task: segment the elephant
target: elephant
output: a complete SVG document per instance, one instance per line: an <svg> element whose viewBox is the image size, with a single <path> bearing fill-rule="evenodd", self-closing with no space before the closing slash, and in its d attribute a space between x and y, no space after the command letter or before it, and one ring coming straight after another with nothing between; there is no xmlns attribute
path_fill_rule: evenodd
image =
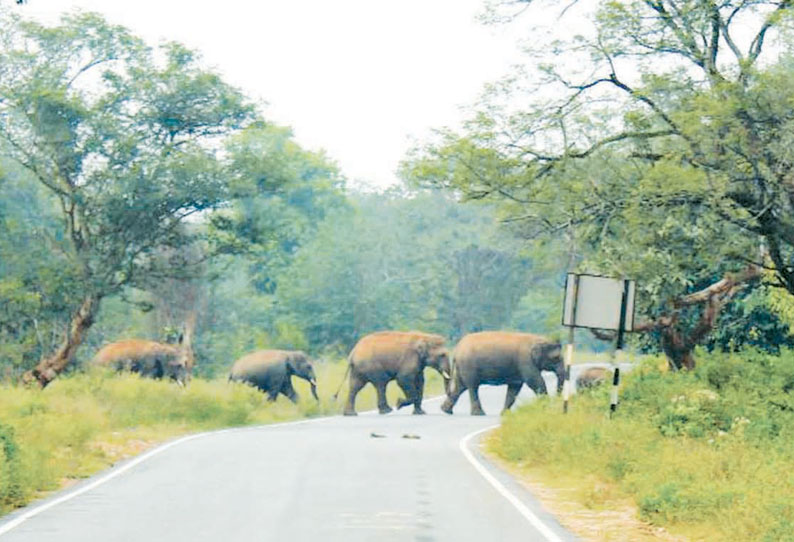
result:
<svg viewBox="0 0 794 542"><path fill-rule="evenodd" d="M580 372L576 379L576 390L595 387L603 383L612 373L611 371L603 367L591 367Z"/></svg>
<svg viewBox="0 0 794 542"><path fill-rule="evenodd" d="M468 388L470 398L472 415L484 415L478 394L478 389L481 384L498 385L507 384L508 388L503 411L508 410L513 404L521 388L525 383L537 394L547 394L545 382L540 371L555 371L558 381L557 387L558 391L562 388L565 373L561 345L542 336L526 333L494 331L484 331L465 335L457 344L453 353L453 375L451 387L441 408L446 414L452 414L454 406L461 394Z"/></svg>
<svg viewBox="0 0 794 542"><path fill-rule="evenodd" d="M413 414L424 414L421 404L424 390L424 367L432 367L443 376L445 389L449 386L450 370L449 356L443 336L416 331L403 332L397 331L382 331L367 335L358 341L348 357L348 371L350 375L348 397L344 412L346 416L356 415L355 402L357 394L368 383L372 383L377 392L379 413L385 414L391 411L386 399L386 387L390 381L395 380L406 395L397 404L398 409L411 404L415 405Z"/></svg>
<svg viewBox="0 0 794 542"><path fill-rule="evenodd" d="M146 377L158 379L167 377L175 381L182 386L186 385L191 377L194 360L192 350L180 335L177 345L160 343L152 341L139 339L128 339L108 344L101 348L94 357L92 363L101 366L110 367L120 371L130 371Z"/></svg>
<svg viewBox="0 0 794 542"><path fill-rule="evenodd" d="M279 393L283 394L295 404L298 400L298 395L292 385L292 375L296 376L310 382L312 396L319 402L316 388L317 382L312 363L304 352L300 351L278 350L260 350L248 354L240 358L233 364L229 377L229 381L238 381L247 383L267 394L269 402L275 401Z"/></svg>

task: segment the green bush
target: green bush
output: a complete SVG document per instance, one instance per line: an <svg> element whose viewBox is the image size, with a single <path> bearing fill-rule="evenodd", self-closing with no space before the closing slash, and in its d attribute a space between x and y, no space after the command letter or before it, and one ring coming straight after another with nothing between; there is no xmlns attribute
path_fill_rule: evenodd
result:
<svg viewBox="0 0 794 542"><path fill-rule="evenodd" d="M21 483L19 479L19 464L18 457L19 453L18 446L14 437L14 431L12 427L0 423L0 509L19 500L22 496L22 490Z"/></svg>
<svg viewBox="0 0 794 542"><path fill-rule="evenodd" d="M650 360L626 375L622 385L620 406L613 420L607 416L609 386L588 390L573 398L569 414L563 415L556 399L543 399L504 416L504 422L491 441L491 449L502 458L546 474L548 479L573 477L586 486L592 478L614 485L621 494L633 497L642 518L700 540L739 541L793 540L791 527L794 522L794 388L794 352L784 351L778 356L756 351L725 354L699 352L697 370L686 373L667 373L658 369L658 360ZM593 506L605 505L583 487L582 500Z"/></svg>

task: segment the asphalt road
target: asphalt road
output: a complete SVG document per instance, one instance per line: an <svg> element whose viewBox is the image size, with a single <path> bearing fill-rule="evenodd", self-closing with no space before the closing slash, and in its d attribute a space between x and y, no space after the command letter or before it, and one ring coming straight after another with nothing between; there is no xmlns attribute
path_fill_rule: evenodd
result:
<svg viewBox="0 0 794 542"><path fill-rule="evenodd" d="M12 514L0 521L0 542L179 541L308 541L339 542L374 541L564 541L576 540L543 511L529 493L502 472L485 463L478 450L478 432L497 424L505 387L481 387L481 399L488 417L469 417L467 396L462 396L452 417L440 413L438 400L425 401L426 416L411 416L408 409L384 416L366 412L354 418L336 417L211 433L178 440L87 480L77 487Z"/></svg>

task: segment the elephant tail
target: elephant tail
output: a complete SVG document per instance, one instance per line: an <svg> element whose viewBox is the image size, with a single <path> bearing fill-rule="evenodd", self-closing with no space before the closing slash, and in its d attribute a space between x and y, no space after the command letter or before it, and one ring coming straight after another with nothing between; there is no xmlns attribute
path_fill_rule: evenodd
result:
<svg viewBox="0 0 794 542"><path fill-rule="evenodd" d="M341 390L347 377L351 370L352 364L353 363L349 360L348 359L348 364L346 370L338 388L336 392L333 396L333 400L336 401Z"/></svg>

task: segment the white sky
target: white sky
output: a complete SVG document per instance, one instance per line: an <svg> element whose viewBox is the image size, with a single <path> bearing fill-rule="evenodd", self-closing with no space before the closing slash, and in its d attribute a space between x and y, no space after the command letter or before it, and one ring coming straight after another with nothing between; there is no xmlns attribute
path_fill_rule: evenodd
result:
<svg viewBox="0 0 794 542"><path fill-rule="evenodd" d="M351 180L381 187L396 182L395 169L414 138L427 138L431 129L455 124L465 116L459 107L474 102L484 83L500 78L518 58L515 36L509 36L510 28L486 28L474 19L483 8L483 0L265 0L242 2L179 0L31 0L18 10L53 23L60 13L78 8L101 13L111 22L123 24L148 41L176 40L202 52L207 64L222 73L227 81L243 89L248 96L268 102L266 118L293 127L298 142L309 149L325 149Z"/></svg>

